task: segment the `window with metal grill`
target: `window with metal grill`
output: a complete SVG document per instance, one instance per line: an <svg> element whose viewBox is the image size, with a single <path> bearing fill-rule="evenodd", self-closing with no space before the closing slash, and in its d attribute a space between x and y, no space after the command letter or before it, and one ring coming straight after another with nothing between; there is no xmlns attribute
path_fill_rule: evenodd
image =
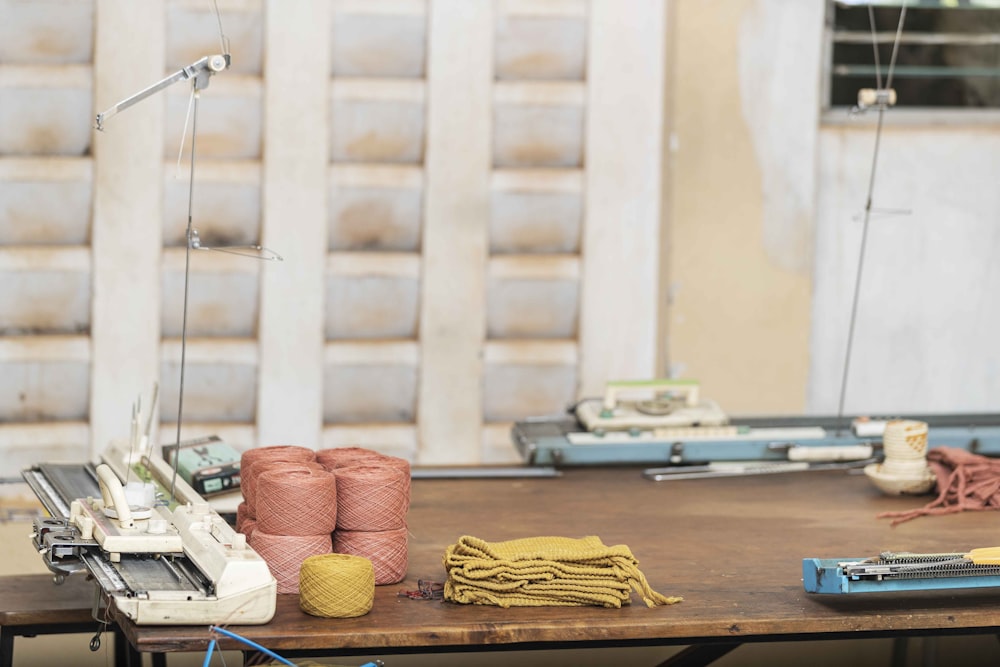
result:
<svg viewBox="0 0 1000 667"><path fill-rule="evenodd" d="M827 103L829 107L851 107L857 104L859 88L876 88L876 72L880 72L883 87L887 77L902 7L906 7L893 73L892 86L897 96L896 106L940 108L1000 108L1000 0L830 0L827 14L827 29L829 49L829 71ZM873 44L877 44L878 56L876 60Z"/></svg>

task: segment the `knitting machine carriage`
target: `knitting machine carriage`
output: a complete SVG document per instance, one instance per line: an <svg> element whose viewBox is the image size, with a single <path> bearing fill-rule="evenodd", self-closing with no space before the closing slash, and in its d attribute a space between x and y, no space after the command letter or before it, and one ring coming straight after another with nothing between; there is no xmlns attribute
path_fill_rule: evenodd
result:
<svg viewBox="0 0 1000 667"><path fill-rule="evenodd" d="M276 582L263 558L247 546L246 537L232 529L212 507L148 446L148 439L134 431L129 441L114 442L103 454L101 464L42 463L25 470L22 475L51 516L34 519L33 543L48 568L60 579L78 573L89 574L121 613L142 625L163 625L205 623L266 624L274 614L276 603Z"/></svg>
<svg viewBox="0 0 1000 667"><path fill-rule="evenodd" d="M802 569L804 589L809 593L836 594L1000 587L1000 547L974 549L966 553L921 554L884 552L874 557L859 559L830 559L808 558L803 560Z"/></svg>

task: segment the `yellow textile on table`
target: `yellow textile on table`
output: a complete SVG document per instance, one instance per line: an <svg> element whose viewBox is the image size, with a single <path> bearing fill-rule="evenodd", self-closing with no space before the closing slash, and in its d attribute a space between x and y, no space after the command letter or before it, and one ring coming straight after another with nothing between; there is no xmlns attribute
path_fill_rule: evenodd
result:
<svg viewBox="0 0 1000 667"><path fill-rule="evenodd" d="M649 607L679 602L681 598L664 596L652 590L638 566L638 562L626 545L606 546L596 535L582 538L550 537L533 537L493 543L475 537L464 536L445 550L444 563L448 575L444 589L444 599L469 604L489 604L503 607L520 606L575 606L592 605L618 608L630 602L630 590L636 590Z"/></svg>

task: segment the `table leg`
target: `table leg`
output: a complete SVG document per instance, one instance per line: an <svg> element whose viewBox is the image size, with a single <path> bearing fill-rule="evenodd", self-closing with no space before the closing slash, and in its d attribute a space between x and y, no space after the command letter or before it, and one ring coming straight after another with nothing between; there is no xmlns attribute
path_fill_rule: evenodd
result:
<svg viewBox="0 0 1000 667"><path fill-rule="evenodd" d="M907 663L909 640L907 637L897 637L892 640L891 667L904 667Z"/></svg>
<svg viewBox="0 0 1000 667"><path fill-rule="evenodd" d="M12 633L0 626L0 667L12 667L13 661L13 641L14 637Z"/></svg>
<svg viewBox="0 0 1000 667"><path fill-rule="evenodd" d="M656 667L701 667L708 665L739 647L741 643L712 643L710 644L693 645L687 647L658 665Z"/></svg>
<svg viewBox="0 0 1000 667"><path fill-rule="evenodd" d="M137 650L122 636L119 645L119 636L116 632L115 639L116 656L121 656L116 659L116 664L120 667L143 667L142 654Z"/></svg>

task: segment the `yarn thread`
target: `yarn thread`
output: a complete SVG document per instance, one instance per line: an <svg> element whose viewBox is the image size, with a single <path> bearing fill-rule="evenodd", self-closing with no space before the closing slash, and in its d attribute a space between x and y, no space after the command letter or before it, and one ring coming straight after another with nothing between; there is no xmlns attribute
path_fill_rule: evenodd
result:
<svg viewBox="0 0 1000 667"><path fill-rule="evenodd" d="M301 462L278 460L265 460L256 462L250 465L245 476L246 481L244 492L244 497L255 517L257 513L257 491L259 478L268 471L278 470L309 469L319 471L326 471L317 462Z"/></svg>
<svg viewBox="0 0 1000 667"><path fill-rule="evenodd" d="M358 447L340 447L320 450L316 452L316 460L328 470L335 472L340 468L364 464L393 467L400 469L405 475L405 483L407 494L409 494L411 474L411 467L409 461L400 457L383 454L376 451Z"/></svg>
<svg viewBox="0 0 1000 667"><path fill-rule="evenodd" d="M337 529L361 531L379 531L400 529L405 526L405 518L409 505L409 478L400 468L367 463L336 469L338 490Z"/></svg>
<svg viewBox="0 0 1000 667"><path fill-rule="evenodd" d="M280 445L274 446L260 447L248 450L241 455L241 490L245 501L249 504L251 512L255 514L255 500L256 480L265 468L254 469L254 465L266 462L272 463L312 463L316 461L316 453L312 450L304 447L293 445Z"/></svg>
<svg viewBox="0 0 1000 667"><path fill-rule="evenodd" d="M360 531L338 530L334 533L334 552L340 554L348 554L368 559L373 566L376 585L398 583L405 578L408 566L408 530L405 525L400 529L382 531Z"/></svg>
<svg viewBox="0 0 1000 667"><path fill-rule="evenodd" d="M256 529L257 525L256 519L248 518L238 527L237 532L243 533L249 541L253 533Z"/></svg>
<svg viewBox="0 0 1000 667"><path fill-rule="evenodd" d="M328 470L356 465L381 459L384 455L376 451L359 447L335 447L316 451L316 460Z"/></svg>
<svg viewBox="0 0 1000 667"><path fill-rule="evenodd" d="M363 561L371 574L371 585L394 583L404 580L408 564L406 516L410 500L410 464L405 459L358 447L329 448L317 452L298 446L276 446L249 450L241 460L244 502L236 520L251 547L263 557L278 583L278 593L299 593L304 612L343 617L349 615L325 597L330 586L350 591L329 572L303 572L306 560L319 556L338 555ZM359 603L351 594L350 615L366 614L372 602L365 609L364 595ZM314 593L318 591L319 599L303 599L302 582Z"/></svg>
<svg viewBox="0 0 1000 667"><path fill-rule="evenodd" d="M291 466L279 465L266 470L257 478L256 507L258 528L270 534L291 536L314 535L332 532L336 526L337 504L337 487L334 475L317 465L318 470L308 466Z"/></svg>
<svg viewBox="0 0 1000 667"><path fill-rule="evenodd" d="M373 565L369 560L357 556L334 553L308 557L301 564L299 579L299 605L301 610L311 615L328 618L347 618L361 616L369 612L373 605L376 580Z"/></svg>
<svg viewBox="0 0 1000 667"><path fill-rule="evenodd" d="M248 537L248 543L266 562L271 573L277 581L277 594L299 594L299 574L302 563L308 558L312 556L329 554L332 550L332 539L330 534L298 536L273 535L257 528Z"/></svg>
<svg viewBox="0 0 1000 667"><path fill-rule="evenodd" d="M964 511L994 511L1000 509L1000 460L952 447L940 446L929 450L927 457L936 479L938 494L935 499L919 509L878 513L877 518L892 518L891 526L920 517L956 513Z"/></svg>
<svg viewBox="0 0 1000 667"><path fill-rule="evenodd" d="M238 504L236 514L236 530L241 533L240 528L248 519L256 519L252 512L250 505L244 500Z"/></svg>

